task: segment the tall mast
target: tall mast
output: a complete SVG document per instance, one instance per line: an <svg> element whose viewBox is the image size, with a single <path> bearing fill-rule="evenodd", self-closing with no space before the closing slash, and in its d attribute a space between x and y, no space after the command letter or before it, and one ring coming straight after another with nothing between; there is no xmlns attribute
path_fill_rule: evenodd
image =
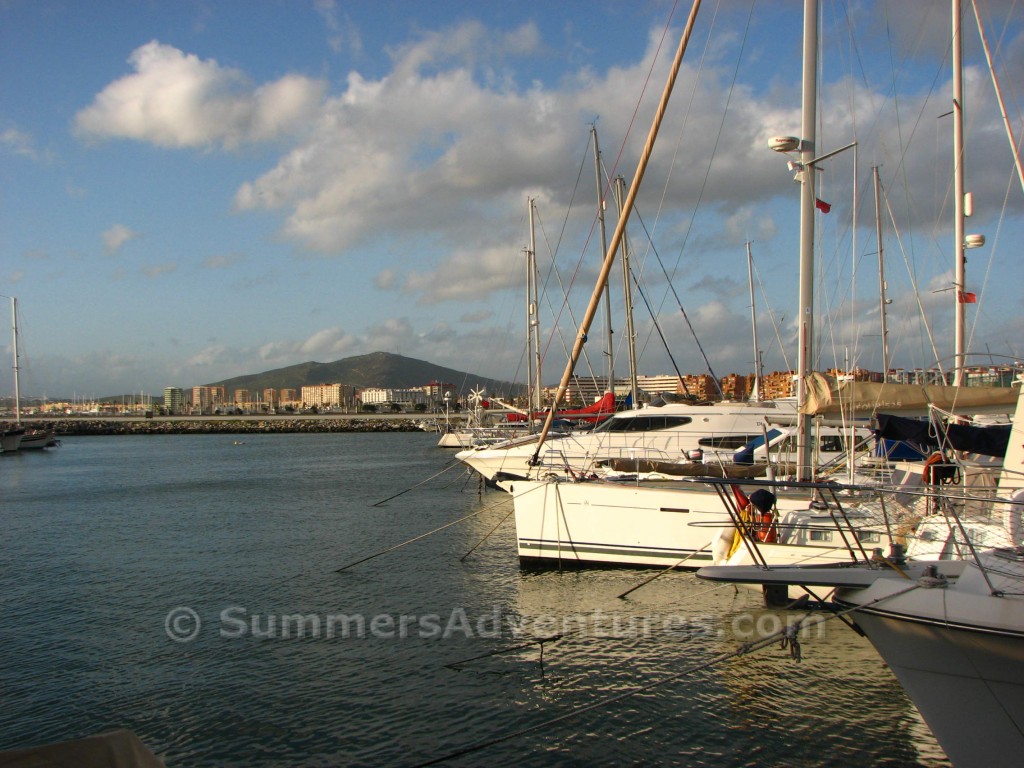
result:
<svg viewBox="0 0 1024 768"><path fill-rule="evenodd" d="M807 380L814 357L814 265L813 261L816 178L812 162L815 158L816 140L816 121L818 22L818 0L805 0L804 7L802 98L802 122L800 152L802 169L799 175L801 186L800 221L800 270L798 338L798 368L797 399L800 412L797 441L797 464L798 480L809 481L812 475L810 444L811 417L802 412L807 398Z"/></svg>
<svg viewBox="0 0 1024 768"><path fill-rule="evenodd" d="M542 386L539 317L539 299L536 252L534 214L535 208L534 198L529 198L529 220L530 242L528 254L528 281L530 296L529 304L530 326L530 343L531 347L528 352L531 356L532 361L533 383L533 401L530 405L530 409L539 411L541 406L541 390Z"/></svg>
<svg viewBox="0 0 1024 768"><path fill-rule="evenodd" d="M19 427L21 423L20 402L20 374L18 344L17 315L17 299L11 296L12 332L12 346L13 368L16 423Z"/></svg>
<svg viewBox="0 0 1024 768"><path fill-rule="evenodd" d="M959 386L962 382L965 351L965 294L966 288L965 261L965 230L964 221L965 189L964 184L963 91L961 14L961 0L952 0L953 113L954 131L954 210L955 268L954 290L955 298L953 384Z"/></svg>
<svg viewBox="0 0 1024 768"><path fill-rule="evenodd" d="M573 347L538 439L534 455L530 461L534 464L538 463L538 456L553 423L558 402L566 391L574 369L587 339L587 335L597 309L598 298L607 280L638 191L641 184L681 65L682 59L690 39L701 2L694 0L688 20L671 66L668 78L660 100L643 150L620 216L600 270L592 297L581 321Z"/></svg>
<svg viewBox="0 0 1024 768"><path fill-rule="evenodd" d="M600 154L596 124L591 129L593 138L598 208L598 216L602 257L607 249L607 241L605 216L606 204L602 179ZM610 288L610 284L606 283L604 291L604 296L606 315L606 344L607 366L607 391L615 393L614 376L614 350Z"/></svg>
<svg viewBox="0 0 1024 768"><path fill-rule="evenodd" d="M884 265L880 200L881 196L881 186L878 166L873 166L875 204L876 236L878 260L882 353L883 381L887 380L890 364L887 325L887 306L889 302L886 297L886 291L887 287L884 274Z"/></svg>
<svg viewBox="0 0 1024 768"><path fill-rule="evenodd" d="M638 389L636 354L636 339L633 313L632 296L630 276L630 258L627 235L623 231L622 243L620 251L623 270L626 327L629 364L630 393L632 407L638 407ZM621 216L624 194L624 180L621 175L616 178L616 193L617 207Z"/></svg>
<svg viewBox="0 0 1024 768"><path fill-rule="evenodd" d="M751 245L749 241L746 244L748 272L748 278L751 307L753 345L754 355L754 383L752 389L751 398L759 403L762 399L760 380L760 356L757 330L756 309L754 289Z"/></svg>

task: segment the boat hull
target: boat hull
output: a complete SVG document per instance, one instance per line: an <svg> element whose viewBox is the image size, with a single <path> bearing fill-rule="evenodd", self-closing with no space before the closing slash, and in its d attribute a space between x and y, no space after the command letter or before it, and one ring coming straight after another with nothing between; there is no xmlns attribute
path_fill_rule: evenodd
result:
<svg viewBox="0 0 1024 768"><path fill-rule="evenodd" d="M1024 749L1024 662L1024 616L1019 601L1005 600L1004 610L1019 615L1001 629L987 621L972 622L970 607L957 605L963 596L947 590L934 590L927 594L915 593L913 607L904 607L898 598L855 612L855 619L906 690L948 756L957 767L1019 765ZM854 603L868 600L873 590L866 590ZM840 591L840 603L849 601ZM992 596L984 600L1000 600Z"/></svg>
<svg viewBox="0 0 1024 768"><path fill-rule="evenodd" d="M514 480L499 482L499 486L513 495L518 553L521 560L566 563L698 568L726 557L732 544L734 528L723 499L713 487L683 482L618 483L614 482L570 482ZM780 506L806 507L810 498L796 495L779 501ZM849 555L835 547L827 547L821 556L834 560ZM792 557L807 558L807 548L795 548Z"/></svg>

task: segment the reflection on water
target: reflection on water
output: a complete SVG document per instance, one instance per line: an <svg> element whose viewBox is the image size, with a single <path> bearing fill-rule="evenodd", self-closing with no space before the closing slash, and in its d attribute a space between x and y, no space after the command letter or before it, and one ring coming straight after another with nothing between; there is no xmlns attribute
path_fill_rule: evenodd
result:
<svg viewBox="0 0 1024 768"><path fill-rule="evenodd" d="M934 740L870 645L835 620L802 635L800 662L776 646L711 667L707 663L793 617L763 610L752 592L699 582L692 574L669 572L623 599L616 597L652 574L636 570L522 571L514 556L514 530L503 495L483 494L456 469L379 507L377 503L440 471L449 457L426 435L272 435L247 437L244 446L218 436L71 438L53 455L2 461L5 544L0 550L1 655L0 746L9 748L128 727L171 765L411 765L528 728L543 728L450 761L450 765L821 765L832 764L947 765ZM337 573L338 569L476 511L480 515ZM678 680L611 703L604 700L691 669ZM195 629L195 638L177 643L168 632ZM575 709L596 704L590 712L545 726Z"/></svg>

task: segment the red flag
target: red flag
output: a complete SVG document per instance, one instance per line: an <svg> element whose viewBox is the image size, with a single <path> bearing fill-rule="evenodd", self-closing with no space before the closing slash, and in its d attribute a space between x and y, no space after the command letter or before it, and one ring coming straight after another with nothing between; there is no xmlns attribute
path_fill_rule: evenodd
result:
<svg viewBox="0 0 1024 768"><path fill-rule="evenodd" d="M824 201L816 198L815 203L816 208L825 214L829 213L831 209L831 204Z"/></svg>
<svg viewBox="0 0 1024 768"><path fill-rule="evenodd" d="M977 297L976 293L971 292L967 292L960 290L962 291L958 291L958 297L959 303L977 303Z"/></svg>

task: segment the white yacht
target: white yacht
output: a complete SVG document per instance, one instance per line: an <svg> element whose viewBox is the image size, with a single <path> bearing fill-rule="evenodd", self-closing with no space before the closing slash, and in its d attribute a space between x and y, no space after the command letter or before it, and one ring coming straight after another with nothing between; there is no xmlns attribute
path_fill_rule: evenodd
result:
<svg viewBox="0 0 1024 768"><path fill-rule="evenodd" d="M764 433L765 427L774 422L792 422L796 414L795 400L789 399L759 402L720 402L704 405L689 403L670 403L660 399L645 407L615 413L592 430L551 436L538 448L537 435L458 452L455 457L491 481L547 476L551 474L576 475L592 472L599 462L622 458L678 461L699 453L707 463L718 458L731 463L733 453Z"/></svg>

